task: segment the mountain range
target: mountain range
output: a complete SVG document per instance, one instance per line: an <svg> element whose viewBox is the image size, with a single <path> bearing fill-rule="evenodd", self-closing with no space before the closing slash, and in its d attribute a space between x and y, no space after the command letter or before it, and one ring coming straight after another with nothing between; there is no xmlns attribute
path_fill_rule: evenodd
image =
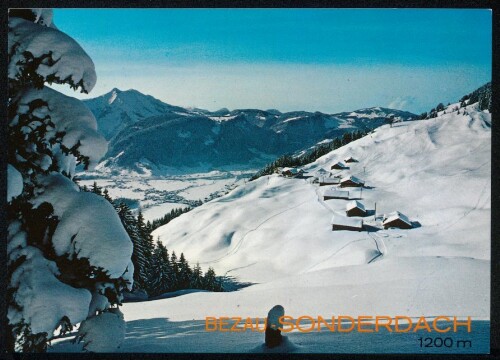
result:
<svg viewBox="0 0 500 360"><path fill-rule="evenodd" d="M224 108L213 112L201 109L185 108L168 104L136 90L123 91L116 88L106 94L85 102L97 119L99 129L109 141L109 149L104 161L105 166L134 167L141 163L151 167L196 168L200 167L211 168L235 165L258 167L281 155L298 151L310 147L323 140L339 136L346 132L358 130L370 130L392 121L403 121L416 119L417 115L404 111L378 107L367 108L350 112L327 114L320 112L296 111L283 113L277 110L243 109L229 110Z"/></svg>

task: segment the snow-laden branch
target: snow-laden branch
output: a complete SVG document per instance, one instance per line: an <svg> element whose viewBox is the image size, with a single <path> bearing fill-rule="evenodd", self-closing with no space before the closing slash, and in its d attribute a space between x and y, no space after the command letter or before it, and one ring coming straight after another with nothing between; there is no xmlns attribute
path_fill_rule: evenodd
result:
<svg viewBox="0 0 500 360"><path fill-rule="evenodd" d="M44 258L40 250L31 246L12 250L11 258L25 257L25 261L13 272L9 286L17 289L13 299L22 309L10 306L8 312L9 323L14 324L24 322L30 325L32 333L46 333L51 335L58 326L64 316L68 317L72 323L77 323L82 321L87 317L92 295L88 290L74 288L58 280L59 271L55 263Z"/></svg>
<svg viewBox="0 0 500 360"><path fill-rule="evenodd" d="M17 111L18 116L31 113L38 118L42 119L49 115L54 127L49 129L45 137L48 140L55 137L59 133L64 133L61 144L64 149L71 149L77 147L78 152L83 156L88 158L90 168L94 167L107 151L107 143L103 136L97 131L97 123L95 118L91 111L78 99L67 96L45 86L44 88L39 90L31 88L26 90L19 95ZM53 150L58 162L59 170L71 174L75 172L72 166L74 163L73 159L66 159L73 156L64 153L61 148L54 147Z"/></svg>
<svg viewBox="0 0 500 360"><path fill-rule="evenodd" d="M77 185L66 177L58 173L53 173L46 176L39 176L38 182L42 186L41 193L37 194L31 201L35 208L45 202L50 203L54 210L54 215L58 217L59 221L52 237L52 243L57 256L66 256L70 259L87 259L92 266L103 269L111 279L120 278L127 270L134 271L129 268L133 247L132 243L112 205L102 197L92 193L79 191Z"/></svg>
<svg viewBox="0 0 500 360"><path fill-rule="evenodd" d="M9 21L8 48L9 57L8 74L10 80L22 79L28 69L40 77L40 82L59 83L68 83L75 89L80 87L82 92L87 93L92 90L96 82L96 74L93 62L77 42L67 35L54 28L41 25L20 18L12 17Z"/></svg>

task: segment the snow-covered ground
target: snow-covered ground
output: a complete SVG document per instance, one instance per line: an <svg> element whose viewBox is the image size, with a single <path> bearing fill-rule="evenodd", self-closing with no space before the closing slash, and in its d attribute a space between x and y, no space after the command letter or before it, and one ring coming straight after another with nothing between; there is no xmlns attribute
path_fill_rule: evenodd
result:
<svg viewBox="0 0 500 360"><path fill-rule="evenodd" d="M469 116L448 111L435 119L400 123L379 128L369 135L322 157L304 168L312 177L319 170L351 156L358 160L346 169L333 174L353 175L365 181L365 189L349 188L351 198L360 200L370 212L363 220L369 231L333 231L330 222L333 214L345 215L346 199L323 200L322 194L330 187L312 183L312 178L292 179L271 175L241 185L226 195L203 205L159 228L152 233L170 249L183 253L192 262L199 261L204 269L211 265L220 275L225 273L256 284L232 293L200 292L143 303L128 303L121 307L129 327L122 351L181 352L262 352L263 335L257 332L231 333L205 331L204 319L209 316L265 317L270 308L278 304L284 306L286 314L296 318L303 315L330 317L334 315L405 315L411 317L447 315L476 320L490 320L490 282L491 116L486 112L475 111L473 105L467 108ZM286 346L275 351L310 352L419 352L416 334L405 337L350 333L350 336L326 332L304 334L293 332L288 335ZM410 229L382 229L382 215L398 211L408 216L414 227ZM478 322L473 324L474 334L483 344L467 351L487 351L488 322ZM56 351L69 350L65 342L54 347Z"/></svg>
<svg viewBox="0 0 500 360"><path fill-rule="evenodd" d="M169 175L163 174L146 176L132 172L127 173L123 171L118 175L114 175L97 171L92 173L82 173L83 178L78 182L81 186L85 185L91 188L95 181L98 186L108 189L110 195L113 199L122 198L135 200L136 208L141 208L144 218L151 221L162 217L173 209L191 206L197 201L205 202L211 199L225 194L237 186L244 183L256 170L236 170L232 171L215 171L198 173Z"/></svg>
<svg viewBox="0 0 500 360"><path fill-rule="evenodd" d="M190 258L214 267L220 274L227 271L244 281L267 282L282 277L315 270L350 265L366 265L379 251L383 254L377 261L385 261L393 257L406 258L416 257L424 261L428 258L469 258L488 261L490 254L490 138L490 114L469 110L471 116L448 114L430 120L401 123L377 129L374 133L326 155L304 169L311 174L351 155L359 162L350 164L350 169L336 172L343 175L351 174L366 181L366 189L349 189L353 198L361 197L368 210L374 210L376 204L378 216L398 210L407 215L417 227L410 230L374 230L369 232L331 231L330 221L333 213L344 213L346 200L322 200L322 194L329 186L319 187L308 179L288 179L274 175L262 178L239 187L227 195L209 203L155 231L154 236L160 236L165 245L183 252ZM365 223L377 226L373 216L365 217Z"/></svg>

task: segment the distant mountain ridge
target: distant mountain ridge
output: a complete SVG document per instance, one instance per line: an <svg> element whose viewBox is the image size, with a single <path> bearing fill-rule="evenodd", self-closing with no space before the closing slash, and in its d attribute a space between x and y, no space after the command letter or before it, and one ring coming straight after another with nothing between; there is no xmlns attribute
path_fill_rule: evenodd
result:
<svg viewBox="0 0 500 360"><path fill-rule="evenodd" d="M403 121L416 119L417 115L409 112L379 107L368 108L354 111L335 114L327 114L319 112L296 111L284 113L277 110L243 109L229 110L225 108L213 112L201 109L188 109L167 104L151 96L143 94L135 90L122 91L114 88L111 92L85 102L96 117L99 129L109 141L109 148L106 158L106 166L133 167L138 163L147 163L159 166L183 168L204 166L208 168L232 165L260 166L278 156L307 148L325 139L330 139L348 132L360 129L369 130L391 121Z"/></svg>
<svg viewBox="0 0 500 360"><path fill-rule="evenodd" d="M181 107L173 106L165 103L149 95L142 94L138 91L133 89L124 91L114 88L110 92L98 97L83 101L92 111L98 122L99 131L109 140L127 126L149 117L163 114L167 112L177 112L184 113L188 111Z"/></svg>

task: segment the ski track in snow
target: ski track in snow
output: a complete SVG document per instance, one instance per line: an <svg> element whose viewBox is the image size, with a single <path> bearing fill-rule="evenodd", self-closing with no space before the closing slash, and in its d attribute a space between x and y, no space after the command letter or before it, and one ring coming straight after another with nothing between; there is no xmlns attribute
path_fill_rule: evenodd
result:
<svg viewBox="0 0 500 360"><path fill-rule="evenodd" d="M310 201L308 200L304 201L299 204L279 212L267 218L263 221L256 227L246 232L243 236L238 242L234 248L221 257L217 259L209 261L204 262L200 262L200 264L208 264L217 263L219 262L228 256L236 254L240 248L243 243L245 239L250 233L255 231L259 229L259 228L270 220L291 210L301 206L302 205Z"/></svg>
<svg viewBox="0 0 500 360"><path fill-rule="evenodd" d="M449 229L461 221L473 212L473 211L478 210L478 207L481 200L486 191L489 189L490 179L487 179L484 186L483 186L481 191L474 206L465 212L463 215L458 218L453 222L449 224L445 227L439 230L431 232L425 232L424 234L428 235L437 234ZM485 198L485 204L490 198L489 196ZM439 224L435 225L439 227Z"/></svg>
<svg viewBox="0 0 500 360"><path fill-rule="evenodd" d="M326 262L332 258L336 255L342 250L347 247L355 243L362 241L366 241L367 239L365 236L364 238L353 240L352 240L348 242L338 249L337 249L331 254L326 258L317 263L314 264L302 272L304 273L309 272L309 271L317 266Z"/></svg>

